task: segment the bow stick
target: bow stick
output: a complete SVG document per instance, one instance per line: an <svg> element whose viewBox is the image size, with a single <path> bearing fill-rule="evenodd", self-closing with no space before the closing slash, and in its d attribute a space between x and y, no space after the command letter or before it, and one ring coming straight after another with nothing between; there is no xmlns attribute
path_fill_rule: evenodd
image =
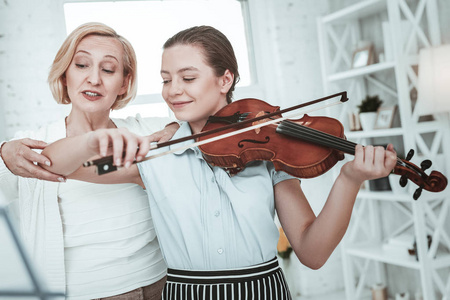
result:
<svg viewBox="0 0 450 300"><path fill-rule="evenodd" d="M153 150L164 147L212 134L229 129L258 121L263 119L267 119L273 116L282 114L291 111L322 102L329 99L340 97L339 102L332 103L318 108L307 111L303 111L283 117L263 122L231 132L201 141L186 145L157 154L147 156L139 162L141 162L152 159L172 153L212 142L255 129L283 121L290 118L297 117L315 110L320 109L345 102L348 100L346 91L345 91L317 99L281 110L274 112L250 119L231 124L218 128L170 141L151 145L150 150ZM117 167L112 164L113 156L107 156L105 157L85 162L83 165L85 168L96 164L98 173L100 175L117 170ZM132 163L138 163L136 160Z"/></svg>

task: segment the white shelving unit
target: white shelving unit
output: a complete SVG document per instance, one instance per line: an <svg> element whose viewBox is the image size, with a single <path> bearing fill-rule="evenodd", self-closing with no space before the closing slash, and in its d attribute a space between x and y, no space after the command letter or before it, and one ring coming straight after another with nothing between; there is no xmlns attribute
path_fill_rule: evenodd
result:
<svg viewBox="0 0 450 300"><path fill-rule="evenodd" d="M417 83L417 65L419 48L440 45L440 32L436 0L362 0L353 5L319 18L318 25L322 75L325 95L347 90L350 101L328 112L340 120L348 129L348 113L354 110L361 100L371 93L381 94L385 104L398 106L397 116L394 128L365 131L346 131L346 139L363 144L374 144L380 139L397 141L396 149L404 149L405 154L412 148L417 154L410 160L418 166L423 159L430 159L434 164L426 173L434 169L447 175L450 170L450 128L447 114L423 120L415 109L415 87ZM376 283L386 284L391 299L398 292L403 292L393 282L391 266L404 268L406 272L416 272L415 290L409 291L413 298L416 291L420 289L424 300L450 299L450 258L449 211L450 195L449 188L439 193L423 192L419 200L413 200L412 195L418 187L410 181L403 191L373 191L366 185L359 193L349 228L342 244L342 257L347 300L370 299L370 287ZM391 51L386 60L358 68L352 69L352 55L358 42L363 40L373 41L376 57L380 52ZM406 249L388 247L390 242L408 233L416 244L416 255L410 255ZM427 236L432 237L429 246Z"/></svg>

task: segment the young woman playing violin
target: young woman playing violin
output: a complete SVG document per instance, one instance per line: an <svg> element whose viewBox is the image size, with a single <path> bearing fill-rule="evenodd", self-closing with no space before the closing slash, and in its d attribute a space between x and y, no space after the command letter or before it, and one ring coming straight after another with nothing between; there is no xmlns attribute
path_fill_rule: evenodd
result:
<svg viewBox="0 0 450 300"><path fill-rule="evenodd" d="M278 232L274 219L276 212L297 257L304 265L314 269L320 268L327 260L342 238L347 228L357 193L363 181L387 176L396 164L396 154L392 147L356 146L354 160L343 165L320 214L316 217L312 210L297 178L275 169L271 161L252 161L240 172L231 177L224 169L207 164L197 146L133 165L134 160L141 161L149 150L150 144L146 138L134 135L123 129L106 129L58 141L46 148L44 153L54 162L50 170L78 179L96 182L135 182L147 189L154 222L163 254L169 268L167 281L163 294L163 299L204 299L205 294L208 299L290 299L290 293L276 259ZM162 58L163 98L179 120L185 121L175 135L174 139L199 133L205 125L209 117L231 102L232 93L239 76L236 59L231 44L223 34L212 27L198 26L179 32L165 43ZM115 165L126 167L99 177L88 168L78 168L82 163L96 155L104 156L111 152L107 147L111 144Z"/></svg>

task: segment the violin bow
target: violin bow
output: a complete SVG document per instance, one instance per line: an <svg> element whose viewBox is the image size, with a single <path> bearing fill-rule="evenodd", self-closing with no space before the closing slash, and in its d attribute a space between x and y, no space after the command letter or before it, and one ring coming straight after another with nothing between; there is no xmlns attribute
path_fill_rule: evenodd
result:
<svg viewBox="0 0 450 300"><path fill-rule="evenodd" d="M339 101L319 108L322 108L342 103L348 101L347 91L334 94L297 105L257 117L231 124L218 128L181 138L151 145L150 151L175 144L209 135L239 126L241 126L255 122L288 112L309 106L334 98L340 97ZM231 132L201 141L186 145L180 147L156 154L147 156L140 161L139 162L135 161L132 163L137 163L152 159L172 153L180 151L212 142L252 130L283 121L287 119L308 113L315 110L314 110L298 112L298 113L260 123ZM105 174L117 170L117 166L113 165L113 155L85 162L82 167L97 166L97 171L99 175Z"/></svg>

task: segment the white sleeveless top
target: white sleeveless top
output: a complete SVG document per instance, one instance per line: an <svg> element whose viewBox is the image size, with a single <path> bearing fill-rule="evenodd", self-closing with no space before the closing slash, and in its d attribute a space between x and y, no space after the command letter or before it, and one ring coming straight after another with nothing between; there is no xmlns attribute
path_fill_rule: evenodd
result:
<svg viewBox="0 0 450 300"><path fill-rule="evenodd" d="M155 282L163 277L166 273L166 266L161 255L153 224L146 192L137 184L96 184L83 182L75 180L67 180L67 182L59 185L59 206L63 224L64 235L67 299L82 299L106 297L123 293Z"/></svg>

